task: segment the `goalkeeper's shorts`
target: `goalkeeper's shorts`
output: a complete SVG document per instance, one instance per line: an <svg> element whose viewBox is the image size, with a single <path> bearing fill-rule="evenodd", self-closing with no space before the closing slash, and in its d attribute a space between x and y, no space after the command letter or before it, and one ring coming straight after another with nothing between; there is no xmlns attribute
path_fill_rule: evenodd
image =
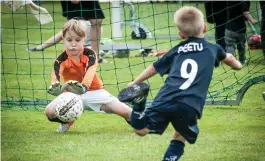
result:
<svg viewBox="0 0 265 161"><path fill-rule="evenodd" d="M99 89L101 90L95 90L86 92L85 94L81 95L81 100L82 98L84 108L87 109L91 109L97 112L101 112L106 113L100 109L101 106L105 104L107 104L113 101L117 101L118 99L114 96L109 93L109 92L104 89Z"/></svg>

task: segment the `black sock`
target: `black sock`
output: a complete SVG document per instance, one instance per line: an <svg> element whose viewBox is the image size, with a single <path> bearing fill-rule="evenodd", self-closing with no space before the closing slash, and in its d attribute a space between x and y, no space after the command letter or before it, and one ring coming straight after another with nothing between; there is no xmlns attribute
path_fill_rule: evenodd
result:
<svg viewBox="0 0 265 161"><path fill-rule="evenodd" d="M183 142L176 140L172 140L164 156L163 161L173 160L175 161L179 160L179 158L183 155L184 151L184 146L185 146Z"/></svg>
<svg viewBox="0 0 265 161"><path fill-rule="evenodd" d="M131 125L134 129L140 130L145 128L146 126L146 119L145 114L146 113L142 112L135 111L133 108L130 119Z"/></svg>
<svg viewBox="0 0 265 161"><path fill-rule="evenodd" d="M131 125L134 129L140 130L145 128L146 126L146 118L144 114L146 100L140 103L133 103L133 108L130 119Z"/></svg>
<svg viewBox="0 0 265 161"><path fill-rule="evenodd" d="M48 118L49 121L54 122L63 123L64 124L68 122L64 122L62 121L56 117L54 118Z"/></svg>
<svg viewBox="0 0 265 161"><path fill-rule="evenodd" d="M145 110L146 99L140 103L133 103L133 110L141 113Z"/></svg>

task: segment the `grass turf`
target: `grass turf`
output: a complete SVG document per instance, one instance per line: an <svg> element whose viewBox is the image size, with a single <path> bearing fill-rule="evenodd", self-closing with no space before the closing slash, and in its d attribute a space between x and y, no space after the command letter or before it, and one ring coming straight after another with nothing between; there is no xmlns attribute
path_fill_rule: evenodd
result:
<svg viewBox="0 0 265 161"><path fill-rule="evenodd" d="M126 122L121 118L114 115L103 114L92 112L85 112L79 120L78 119L68 133L63 134L54 132L58 124L49 122L45 117L43 112L8 110L2 111L2 138L1 142L2 146L2 160L5 161L23 161L46 161L50 160L61 161L120 161L124 160L135 161L140 161L161 160L173 133L173 128L170 126L162 136L154 135L149 135L145 137L136 136ZM265 131L265 112L264 103L260 102L260 106L250 107L251 106L215 107L205 107L204 116L199 122L200 134L196 144L192 145L187 144L185 148L185 152L182 160L189 161L210 161L214 160L227 161L239 161L246 160L261 161L265 159L264 155L265 151L264 145ZM258 89L247 94L250 95L257 91L261 91ZM260 97L257 101L262 101Z"/></svg>
<svg viewBox="0 0 265 161"><path fill-rule="evenodd" d="M114 115L106 115L87 111L75 124L67 134L59 134L55 132L57 124L48 122L43 113L44 106L37 108L41 111L31 110L35 108L31 106L23 107L30 110L23 111L20 107L9 106L9 110L2 110L1 152L3 161L11 161L22 160L29 161L33 160L40 161L52 160L59 161L73 161L77 160L84 161L119 161L123 160L140 161L161 160L172 135L173 130L170 126L162 136L151 135L143 138L136 136L126 122ZM36 100L40 99L49 100L55 98L46 94L46 90L50 82L50 73L54 59L63 49L63 45L59 44L47 49L43 52L33 53L26 52L25 48L41 43L55 33L59 31L65 20L61 15L61 8L59 2L44 2L41 6L48 9L53 16L54 22L46 25L40 26L31 14L25 14L25 9L12 14L5 6L1 4L2 22L2 32L1 100ZM264 154L265 122L265 103L261 98L261 94L265 89L264 83L252 86L245 96L241 106L209 106L205 108L203 119L198 122L201 130L198 141L195 145L187 145L182 160L199 161L225 160L229 161L256 160L265 160ZM149 64L158 59L153 57L131 57L127 59L108 58L109 63L100 65L98 72L104 83L107 90L114 95L138 74ZM260 51L248 51L247 56L250 60L243 70L235 73L222 65L215 70L210 91L226 88L230 89L218 98L229 97L234 98L234 93L248 80L265 73L264 60ZM179 5L178 3L158 3L153 5L147 4L136 5L138 19L154 33L161 34L177 34L173 25L172 14ZM130 40L131 28L123 26L124 42L142 44L160 49L169 48L175 45L179 41L159 40ZM102 4L106 18L103 25L105 37L111 38L110 25L110 9L108 4ZM158 75L148 81L152 88L150 99L155 96L163 81ZM208 24L208 34L212 35L214 31L212 24ZM203 3L197 3L199 8L203 9ZM131 51L131 56L135 55L138 51ZM208 97L215 98L214 94ZM233 84L237 86L228 86Z"/></svg>

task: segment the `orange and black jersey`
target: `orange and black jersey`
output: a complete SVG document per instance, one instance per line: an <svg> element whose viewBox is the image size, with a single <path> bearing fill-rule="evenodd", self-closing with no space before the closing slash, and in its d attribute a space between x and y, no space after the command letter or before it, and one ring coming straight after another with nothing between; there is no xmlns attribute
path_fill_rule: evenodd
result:
<svg viewBox="0 0 265 161"><path fill-rule="evenodd" d="M98 64L97 61L95 52L93 50L86 48L85 47L82 53L81 51L80 58L80 63L75 60L65 51L60 55L57 58L54 63L54 70L52 73L52 83L55 83L56 81L60 82L61 78L62 76L63 78L65 83L66 82L70 80L75 80L86 86L88 90L96 90L101 89L103 88L103 84L102 82L97 75L96 70Z"/></svg>

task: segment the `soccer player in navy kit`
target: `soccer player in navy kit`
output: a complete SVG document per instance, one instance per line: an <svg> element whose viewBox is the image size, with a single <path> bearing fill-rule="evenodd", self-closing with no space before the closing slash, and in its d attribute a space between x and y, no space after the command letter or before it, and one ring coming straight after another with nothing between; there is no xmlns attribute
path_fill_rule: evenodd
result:
<svg viewBox="0 0 265 161"><path fill-rule="evenodd" d="M133 110L131 116L131 124L137 135L144 136L149 133L162 134L170 122L175 130L172 140L164 156L163 161L175 161L180 158L184 151L184 144L186 140L191 144L195 144L199 131L197 122L202 116L203 107L205 103L207 91L212 77L214 66L218 66L220 61L232 67L232 69L238 70L242 68L241 63L235 59L234 55L225 53L223 49L218 45L207 42L204 38L204 32L207 30L203 20L203 15L201 11L194 7L185 6L175 12L174 20L179 30L179 35L184 40L167 52L164 56L154 63L150 65L132 82L128 84L128 88L123 89L120 93L118 97L122 102L131 102L133 105ZM149 86L142 82L156 74L158 72L161 76L168 74L165 83L155 98L150 108L145 109L146 98L149 90Z"/></svg>

